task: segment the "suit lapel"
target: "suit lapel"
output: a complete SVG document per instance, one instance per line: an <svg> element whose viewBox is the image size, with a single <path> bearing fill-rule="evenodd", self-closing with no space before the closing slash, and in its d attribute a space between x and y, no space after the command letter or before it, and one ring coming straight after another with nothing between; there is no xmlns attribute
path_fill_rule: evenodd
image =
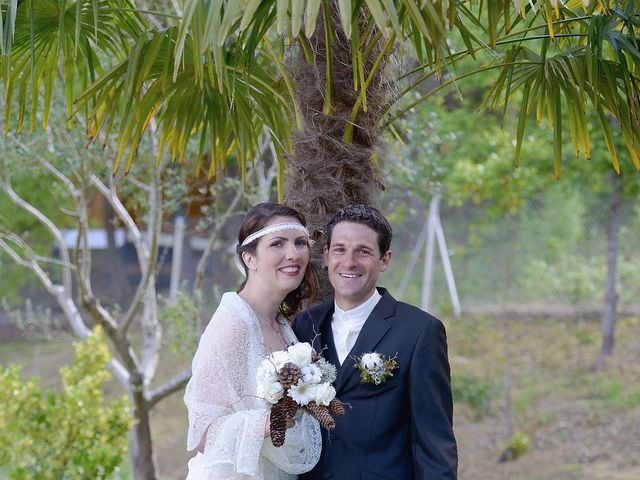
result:
<svg viewBox="0 0 640 480"><path fill-rule="evenodd" d="M331 321L327 321L323 323L323 327L321 333L322 341L323 355L325 359L334 365L338 370L340 367L340 365L332 334Z"/></svg>
<svg viewBox="0 0 640 480"><path fill-rule="evenodd" d="M332 334L331 321L334 310L334 303L331 302L317 312L312 319L313 330L310 334L313 341L312 347L339 370L340 366Z"/></svg>
<svg viewBox="0 0 640 480"><path fill-rule="evenodd" d="M387 319L394 314L396 302L387 291L383 289L379 289L383 296L378 303L363 326L352 349L347 356L343 364L339 370L338 377L336 381L336 388L338 391L343 388L349 380L356 372L354 357L362 355L364 353L372 352L380 341L391 327Z"/></svg>

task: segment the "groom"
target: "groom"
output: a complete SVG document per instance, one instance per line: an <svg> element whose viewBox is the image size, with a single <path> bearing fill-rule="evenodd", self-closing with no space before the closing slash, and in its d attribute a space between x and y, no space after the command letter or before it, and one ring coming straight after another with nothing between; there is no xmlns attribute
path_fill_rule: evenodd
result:
<svg viewBox="0 0 640 480"><path fill-rule="evenodd" d="M323 257L330 281L335 291L335 301L310 308L299 316L296 322L296 333L300 341L310 343L337 367L338 374L335 383L337 398L350 405L345 416L336 418L336 428L328 433L323 430L323 448L320 460L312 471L298 477L302 480L433 480L457 478L457 449L452 424L452 400L445 328L438 319L412 306L395 300L385 288L375 288L379 273L387 270L391 259L391 225L377 209L364 205L351 205L335 213L327 226ZM356 368L356 358L368 353L376 353L388 358L395 358L396 366L385 380L378 384L363 382L361 369Z"/></svg>

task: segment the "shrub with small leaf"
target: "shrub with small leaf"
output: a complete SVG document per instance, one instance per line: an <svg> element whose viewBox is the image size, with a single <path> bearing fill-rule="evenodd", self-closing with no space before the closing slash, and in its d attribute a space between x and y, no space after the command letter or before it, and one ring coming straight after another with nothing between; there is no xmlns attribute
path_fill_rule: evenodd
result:
<svg viewBox="0 0 640 480"><path fill-rule="evenodd" d="M454 401L464 403L474 409L478 417L482 417L483 415L487 414L490 408L491 392L491 384L485 382L479 377L473 374L461 373L452 377L452 390Z"/></svg>
<svg viewBox="0 0 640 480"><path fill-rule="evenodd" d="M198 321L198 313L194 299L183 291L179 291L176 299L172 302L167 298L161 297L161 308L159 312L159 319L163 328L163 342L174 354L191 357L196 349L201 331L201 327Z"/></svg>
<svg viewBox="0 0 640 480"><path fill-rule="evenodd" d="M112 377L107 368L110 355L102 330L97 326L91 337L76 344L73 365L60 369L61 387L59 392L50 389L44 390L40 387L38 378L23 380L18 367L12 366L0 372L0 477L12 479L54 480L65 479L106 479L112 476L127 454L128 438L127 433L133 422L128 400L126 395L107 403L104 397L103 386Z"/></svg>
<svg viewBox="0 0 640 480"><path fill-rule="evenodd" d="M508 444L499 457L499 462L505 462L514 460L526 453L531 445L531 442L529 436L517 430L508 443Z"/></svg>

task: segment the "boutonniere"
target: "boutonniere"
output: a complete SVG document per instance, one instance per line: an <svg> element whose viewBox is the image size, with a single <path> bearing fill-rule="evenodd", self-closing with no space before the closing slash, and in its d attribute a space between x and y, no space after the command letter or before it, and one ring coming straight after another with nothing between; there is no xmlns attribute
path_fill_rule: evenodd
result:
<svg viewBox="0 0 640 480"><path fill-rule="evenodd" d="M360 371L361 383L372 383L378 386L393 376L393 371L398 367L396 360L397 356L390 357L374 352L364 354L359 357L355 357L355 363L354 367Z"/></svg>

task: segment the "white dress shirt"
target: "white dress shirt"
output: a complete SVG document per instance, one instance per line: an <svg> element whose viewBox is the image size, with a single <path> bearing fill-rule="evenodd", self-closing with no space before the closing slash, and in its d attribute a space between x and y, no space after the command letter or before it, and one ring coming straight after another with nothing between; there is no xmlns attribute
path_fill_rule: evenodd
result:
<svg viewBox="0 0 640 480"><path fill-rule="evenodd" d="M352 309L346 311L341 309L334 303L335 307L332 322L332 330L334 343L340 364L342 364L353 347L362 328L367 319L378 302L382 297L378 291L374 288L374 292L370 298L360 305Z"/></svg>

